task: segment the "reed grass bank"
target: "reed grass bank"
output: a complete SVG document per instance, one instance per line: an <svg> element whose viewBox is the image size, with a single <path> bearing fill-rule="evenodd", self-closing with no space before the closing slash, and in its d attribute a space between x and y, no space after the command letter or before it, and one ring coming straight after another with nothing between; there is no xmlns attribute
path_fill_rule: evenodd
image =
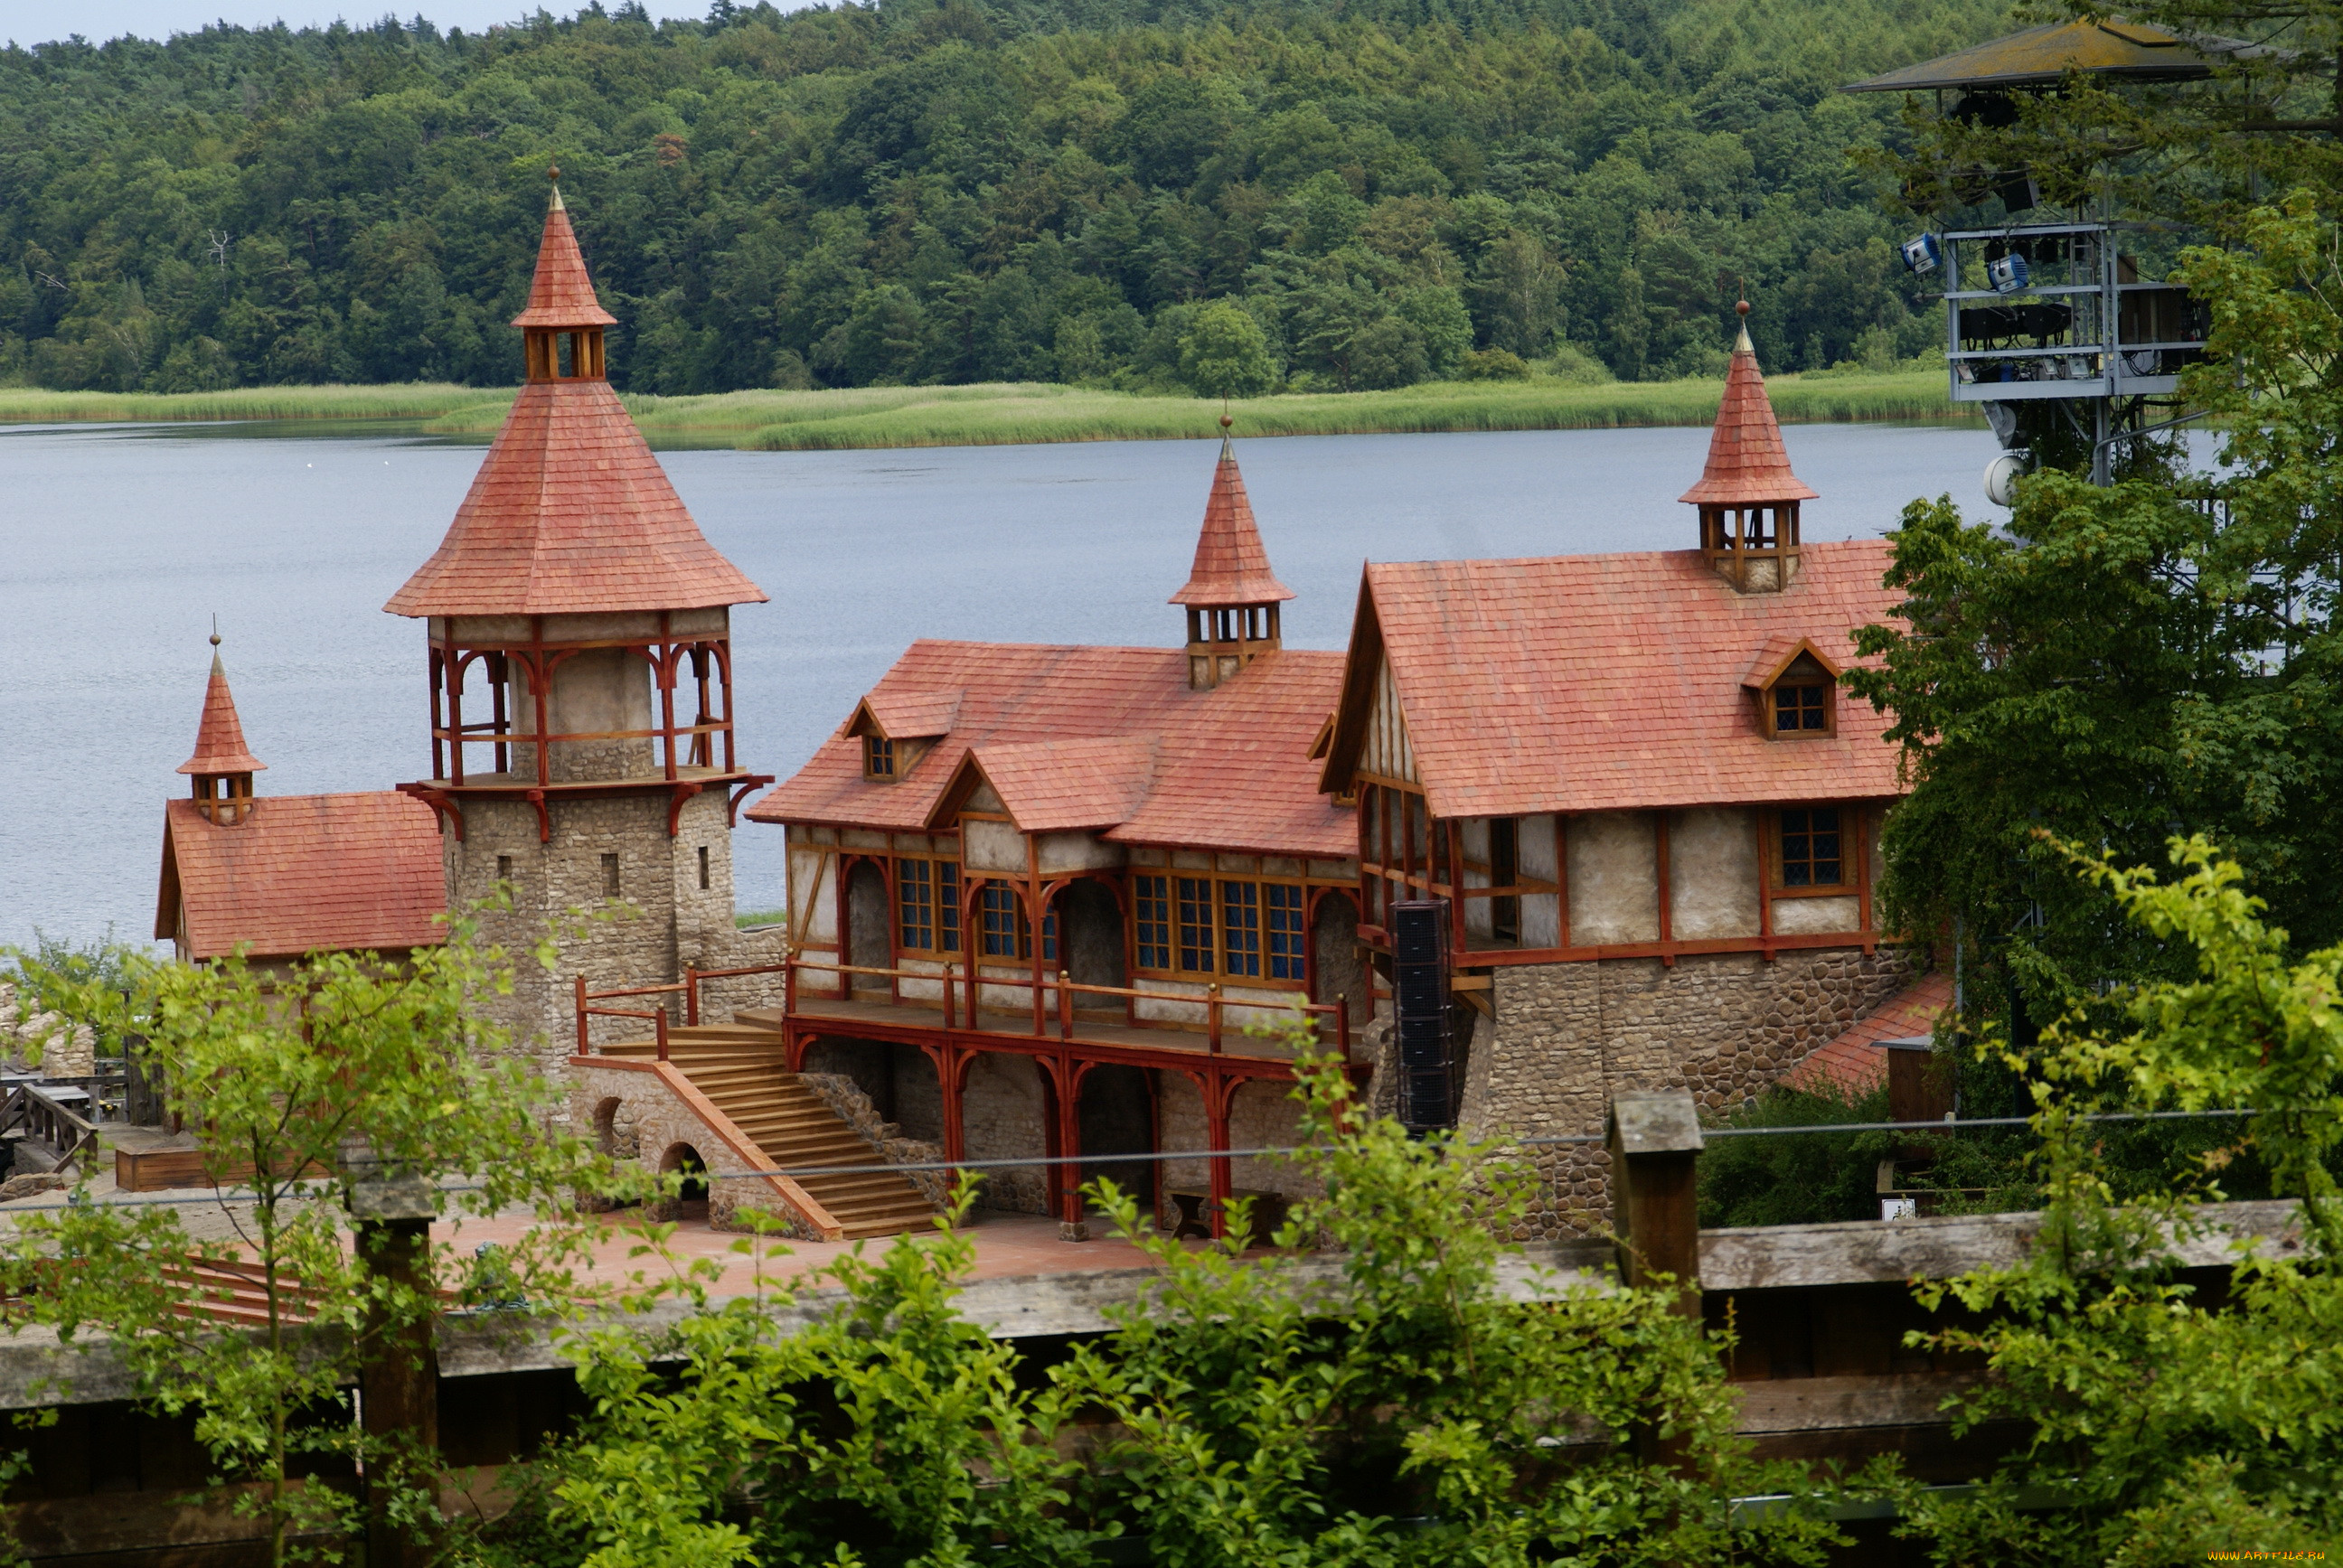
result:
<svg viewBox="0 0 2343 1568"><path fill-rule="evenodd" d="M1212 433L1221 407L1210 400L1042 384L985 384L970 386L741 392L686 397L627 395L624 401L648 436L762 450L833 449L1191 437ZM1296 394L1246 400L1232 406L1240 435L1265 436L1575 428L1705 424L1715 416L1721 383L1706 377L1663 383L1589 383L1552 380L1433 383L1384 392ZM417 420L427 432L456 436L490 434L506 415L512 391L418 383L406 386L275 387L174 395L75 393L0 388L0 424L202 420ZM1767 384L1779 417L1802 423L1955 417L1940 369L1780 377Z"/></svg>

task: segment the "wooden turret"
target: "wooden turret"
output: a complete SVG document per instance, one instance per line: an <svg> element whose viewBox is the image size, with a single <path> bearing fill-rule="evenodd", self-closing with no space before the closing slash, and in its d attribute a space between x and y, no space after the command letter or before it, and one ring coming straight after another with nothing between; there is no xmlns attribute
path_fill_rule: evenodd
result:
<svg viewBox="0 0 2343 1568"><path fill-rule="evenodd" d="M267 767L249 752L218 650L221 639L216 631L210 638L214 652L194 754L176 770L191 777L196 809L209 821L227 826L245 820L253 811L255 773Z"/></svg>
<svg viewBox="0 0 2343 1568"><path fill-rule="evenodd" d="M1187 608L1190 687L1207 690L1237 673L1257 655L1282 647L1280 606L1297 596L1272 575L1227 432L1232 420L1222 415L1223 441L1189 580L1169 601Z"/></svg>
<svg viewBox="0 0 2343 1568"><path fill-rule="evenodd" d="M398 787L437 812L444 838L447 908L483 908L482 930L514 951L550 939L558 972L522 974L492 1010L520 1038L538 1041L549 1076L579 1041L572 988L582 975L628 985L673 985L691 966L719 967L733 954L730 820L739 799L770 777L750 773L736 750L729 608L768 597L708 542L608 381L603 334L615 318L600 307L558 188L549 201L528 307L514 321L525 337L528 377L439 547L387 603L387 611L427 622L431 774ZM599 905L626 907L630 917L578 930L566 924L568 911Z"/></svg>
<svg viewBox="0 0 2343 1568"><path fill-rule="evenodd" d="M446 810L483 789L530 801L545 838L553 832L544 802L555 793L639 786L669 789L678 803L709 786L738 788L745 779L734 750L728 607L768 597L707 542L608 382L602 333L616 319L599 306L558 187L551 197L528 307L513 322L525 333L528 377L440 547L385 607L389 612L428 620L433 714L431 780L407 788Z"/></svg>
<svg viewBox="0 0 2343 1568"><path fill-rule="evenodd" d="M1750 305L1744 299L1735 307L1744 319L1734 351L1702 480L1679 498L1698 508L1702 550L1719 574L1743 592L1780 591L1796 577L1799 554L1799 504L1818 495L1796 478L1790 466L1745 325Z"/></svg>

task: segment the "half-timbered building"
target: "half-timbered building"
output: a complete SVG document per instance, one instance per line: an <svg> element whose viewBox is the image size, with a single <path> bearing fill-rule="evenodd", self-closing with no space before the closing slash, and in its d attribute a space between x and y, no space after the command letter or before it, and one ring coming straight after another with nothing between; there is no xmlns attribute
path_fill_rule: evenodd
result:
<svg viewBox="0 0 2343 1568"><path fill-rule="evenodd" d="M1329 798L1356 799L1363 944L1387 970L1394 903L1443 900L1459 1020L1457 1118L1469 1131L1533 1135L1597 1132L1605 1099L1618 1090L1687 1086L1716 1109L1768 1082L1905 987L1909 960L1885 940L1874 892L1881 821L1900 787L1883 719L1842 689L1857 628L1893 617L1887 541L1802 542L1800 505L1816 496L1793 474L1745 330L1735 347L1704 476L1683 499L1695 508L1698 547L1685 550L1368 566L1319 786ZM1565 1226L1572 1208L1600 1210L1596 1163L1561 1161L1545 1225Z"/></svg>
<svg viewBox="0 0 2343 1568"><path fill-rule="evenodd" d="M852 1076L888 1119L959 1161L1079 1154L1172 1211L1238 1187L1277 1191L1292 1178L1282 1167L1248 1161L1167 1166L1159 1195L1153 1168L1114 1154L1284 1145L1292 1140L1291 1048L1264 1033L1306 1015L1329 1050L1344 1050L1372 1006L1356 948L1357 835L1352 806L1320 791L1312 752L1340 689L1342 655L1283 648L1280 608L1293 595L1272 575L1233 451L1223 440L1189 579L1170 600L1185 614L1185 640L1151 648L920 641L908 649L801 771L749 808L750 819L783 825L789 837L791 972L782 1016L793 1066ZM1081 1219L1071 1171L994 1173L990 1201Z"/></svg>

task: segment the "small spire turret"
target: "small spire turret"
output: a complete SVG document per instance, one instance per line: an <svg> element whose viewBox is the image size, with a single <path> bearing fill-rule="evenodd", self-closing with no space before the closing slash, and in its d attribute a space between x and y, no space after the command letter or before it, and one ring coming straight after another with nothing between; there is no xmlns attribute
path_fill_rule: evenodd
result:
<svg viewBox="0 0 2343 1568"><path fill-rule="evenodd" d="M1169 601L1187 608L1191 687L1205 690L1235 674L1259 654L1281 648L1280 606L1297 596L1273 575L1247 497L1229 432L1233 420L1225 413L1219 418L1224 437L1189 580Z"/></svg>
<svg viewBox="0 0 2343 1568"><path fill-rule="evenodd" d="M194 754L175 770L192 777L193 795L200 810L209 820L226 825L244 820L253 810L254 774L267 768L247 748L218 648L222 640L216 628L209 638L214 651Z"/></svg>
<svg viewBox="0 0 2343 1568"><path fill-rule="evenodd" d="M1699 508L1702 550L1720 574L1744 592L1778 591L1791 584L1798 567L1799 502L1818 497L1792 470L1747 329L1748 301L1745 297L1735 305L1741 321L1702 479L1680 499Z"/></svg>

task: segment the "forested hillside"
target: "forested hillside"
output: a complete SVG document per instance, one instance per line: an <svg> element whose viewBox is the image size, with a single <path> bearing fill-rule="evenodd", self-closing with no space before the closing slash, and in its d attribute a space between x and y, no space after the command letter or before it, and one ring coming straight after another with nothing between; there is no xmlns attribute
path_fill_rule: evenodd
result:
<svg viewBox="0 0 2343 1568"><path fill-rule="evenodd" d="M387 21L372 30L209 30L166 43L71 41L0 54L0 378L73 388L188 390L255 383L519 378L515 333L552 161L619 331L611 359L621 385L651 392L1001 379L1172 385L1199 308L1232 297L1260 325L1286 386L1383 387L1452 373L1475 347L1634 379L1704 371L1718 364L1739 279L1770 369L1913 353L1934 339L1887 243L1897 232L1842 150L1893 133L1892 105L1834 93L1845 80L1988 36L2005 23L2001 0L1379 0L1328 5L1175 0L891 0L782 13L719 1L708 23L649 25L631 5L473 36Z"/></svg>

